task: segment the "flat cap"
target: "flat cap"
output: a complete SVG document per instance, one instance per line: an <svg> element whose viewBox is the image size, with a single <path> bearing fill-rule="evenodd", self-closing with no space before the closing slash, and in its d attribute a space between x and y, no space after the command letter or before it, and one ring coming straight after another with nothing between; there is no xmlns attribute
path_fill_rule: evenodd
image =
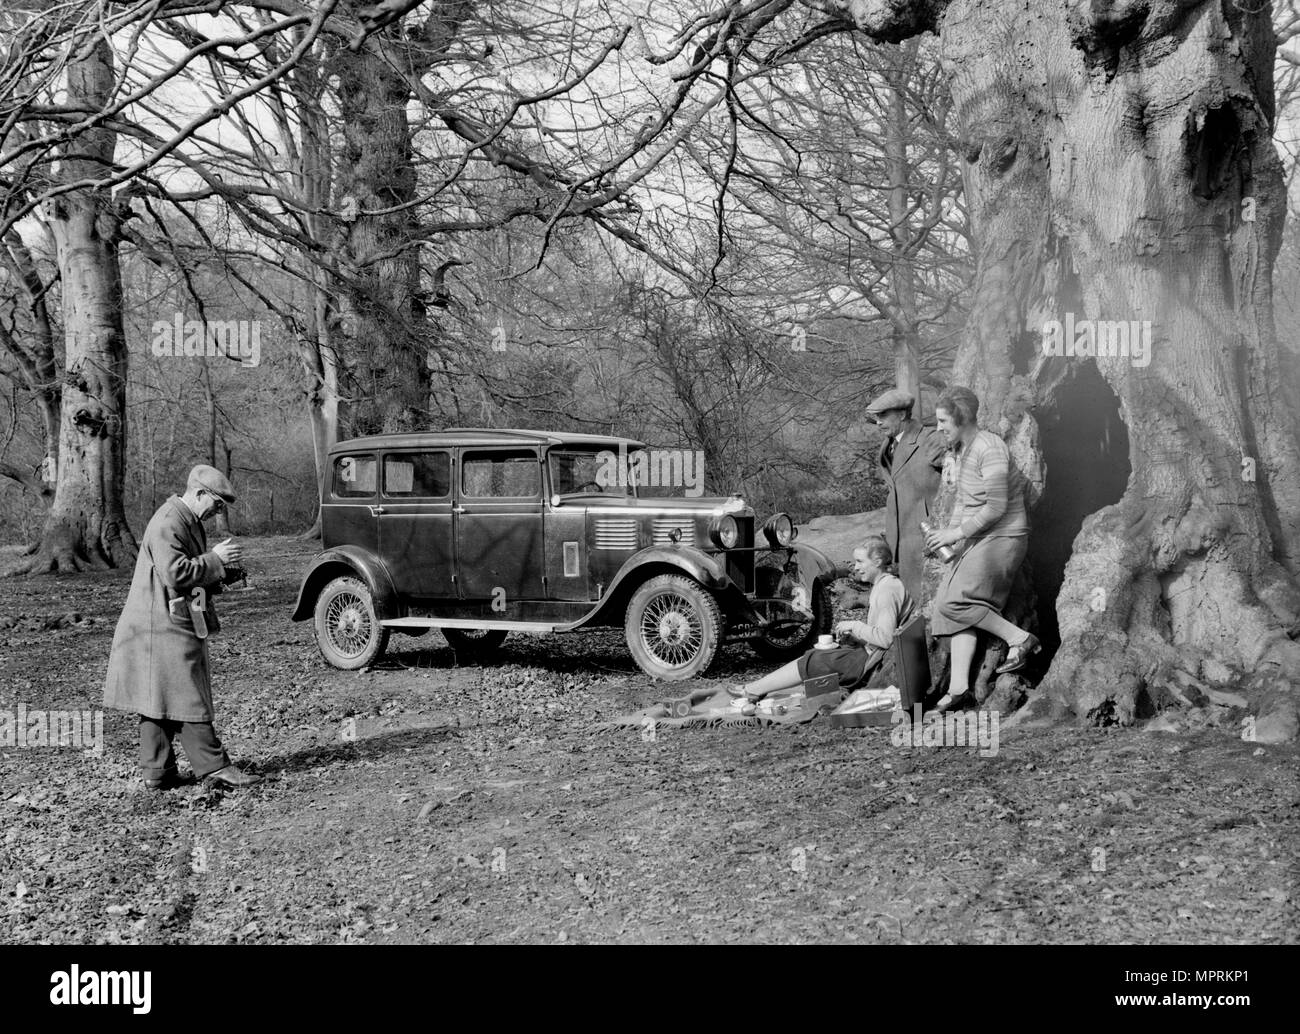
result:
<svg viewBox="0 0 1300 1034"><path fill-rule="evenodd" d="M207 490L220 497L228 503L233 503L236 497L233 487L227 477L218 470L210 465L201 464L195 466L191 471L187 480L187 491Z"/></svg>
<svg viewBox="0 0 1300 1034"><path fill-rule="evenodd" d="M914 396L898 387L885 392L870 403L867 408L867 412L874 414L894 409L907 409L913 407L915 402Z"/></svg>

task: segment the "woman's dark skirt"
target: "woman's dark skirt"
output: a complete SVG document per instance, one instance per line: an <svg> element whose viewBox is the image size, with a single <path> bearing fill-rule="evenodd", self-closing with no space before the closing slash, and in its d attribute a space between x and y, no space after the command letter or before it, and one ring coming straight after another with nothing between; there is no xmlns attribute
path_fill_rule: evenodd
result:
<svg viewBox="0 0 1300 1034"><path fill-rule="evenodd" d="M838 647L830 649L812 649L797 660L799 676L804 680L830 674L838 675L840 689L851 690L864 686L886 653L874 647Z"/></svg>
<svg viewBox="0 0 1300 1034"><path fill-rule="evenodd" d="M1027 535L1012 537L992 537L976 539L948 568L936 592L930 631L933 636L949 636L973 627L988 613L1000 615L1009 595L1013 580L1026 554Z"/></svg>

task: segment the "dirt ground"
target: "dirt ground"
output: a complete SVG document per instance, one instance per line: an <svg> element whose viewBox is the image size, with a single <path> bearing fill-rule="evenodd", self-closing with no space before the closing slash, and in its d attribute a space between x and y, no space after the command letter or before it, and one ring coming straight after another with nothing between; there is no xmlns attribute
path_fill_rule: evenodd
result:
<svg viewBox="0 0 1300 1034"><path fill-rule="evenodd" d="M0 747L0 941L7 943L659 942L1292 943L1298 939L1297 849L1300 844L1300 768L1295 747L1264 747L1238 739L1231 721L1186 735L1076 726L1002 731L995 757L970 748L895 747L887 729L835 730L822 721L795 728L599 732L596 725L663 696L635 667L616 631L546 637L511 636L493 665L460 667L439 634L394 638L382 667L363 673L335 672L319 658L309 624L287 620L313 545L283 537L246 541L254 590L222 600L223 633L211 641L220 733L235 759L254 762L268 781L249 792L145 791L135 772L135 717L107 712L101 756L71 748ZM118 574L0 580L0 645L0 709L97 709L112 633L129 579ZM713 679L748 678L762 669L746 647L728 646Z"/></svg>

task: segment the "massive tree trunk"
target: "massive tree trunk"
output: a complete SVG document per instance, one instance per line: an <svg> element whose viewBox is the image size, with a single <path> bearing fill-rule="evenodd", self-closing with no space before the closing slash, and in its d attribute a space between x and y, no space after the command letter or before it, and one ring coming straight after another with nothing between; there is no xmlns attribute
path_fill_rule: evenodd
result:
<svg viewBox="0 0 1300 1034"><path fill-rule="evenodd" d="M133 563L138 549L126 521L123 504L127 355L123 325L123 298L118 255L120 216L116 201L105 191L81 188L57 197L48 211L60 273L65 345L56 495L28 571L69 571ZM101 40L68 67L68 104L100 111L113 90L112 52L107 41ZM101 127L79 134L60 162L59 177L68 183L103 177L111 166L117 137L113 130Z"/></svg>
<svg viewBox="0 0 1300 1034"><path fill-rule="evenodd" d="M1300 442L1293 408L1297 385L1285 382L1273 325L1271 274L1285 209L1279 163L1272 144L1274 40L1268 3L1255 10L1214 0L1155 0L1024 3L1016 0L860 0L837 5L875 38L899 40L931 28L938 32L965 145L966 191L979 254L974 314L952 376L982 397L981 424L1001 431L1028 475L1047 475L1029 549L1045 636L1053 652L1040 699L1100 722L1128 722L1169 701L1196 700L1215 684L1245 684L1262 716L1254 730L1261 741L1295 735L1295 694L1300 678ZM1048 355L1070 332L1083 343L1109 345L1104 356Z"/></svg>

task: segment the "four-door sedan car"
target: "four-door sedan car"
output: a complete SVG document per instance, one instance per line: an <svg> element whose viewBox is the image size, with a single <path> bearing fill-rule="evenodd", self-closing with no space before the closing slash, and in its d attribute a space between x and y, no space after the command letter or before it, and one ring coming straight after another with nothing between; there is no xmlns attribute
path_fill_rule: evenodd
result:
<svg viewBox="0 0 1300 1034"><path fill-rule="evenodd" d="M457 429L383 435L341 442L331 450L322 488L323 550L304 577L293 620L314 618L316 639L324 658L336 668L358 669L375 663L394 631L416 636L437 627L454 649L489 656L510 631L537 633L622 625L632 657L651 677L674 682L706 672L724 641L745 641L767 659L788 659L801 653L831 626L832 608L828 588L837 571L821 552L797 544L791 518L778 513L756 529L754 513L741 498L647 498L640 494L646 445L626 438L525 430Z"/></svg>

